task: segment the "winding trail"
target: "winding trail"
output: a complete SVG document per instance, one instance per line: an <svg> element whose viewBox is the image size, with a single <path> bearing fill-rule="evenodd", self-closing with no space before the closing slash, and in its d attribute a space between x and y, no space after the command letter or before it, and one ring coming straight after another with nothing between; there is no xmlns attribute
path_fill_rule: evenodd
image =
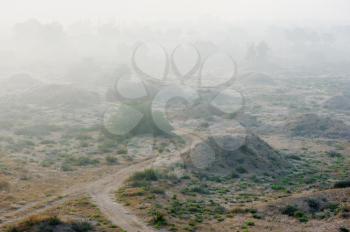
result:
<svg viewBox="0 0 350 232"><path fill-rule="evenodd" d="M75 186L67 190L62 197L50 198L43 201L30 203L18 209L5 214L0 215L0 231L7 226L23 220L31 216L45 212L45 211L63 204L69 200L85 194L89 194L94 202L100 210L112 223L129 232L151 232L155 231L129 212L122 204L115 202L114 192L118 190L123 184L134 172L143 170L151 166L151 165L155 158L150 158L121 169L115 173L102 178L96 181L82 185Z"/></svg>
<svg viewBox="0 0 350 232"><path fill-rule="evenodd" d="M141 220L134 215L133 215L121 204L115 201L115 197L114 192L120 188L123 184L133 173L137 171L141 171L149 167L155 159L150 159L145 161L135 164L121 170L113 175L109 177L105 180L99 181L91 186L88 190L93 200L96 204L100 210L112 223L129 232L151 232L156 231L148 226Z"/></svg>
<svg viewBox="0 0 350 232"><path fill-rule="evenodd" d="M115 193L131 175L138 171L142 171L146 169L151 167L156 158L154 157L132 165L122 169L116 173L112 175L97 181L91 185L88 189L88 191L93 200L101 211L112 223L129 232L155 232L156 230L144 223L143 220L137 217L130 212L126 207L119 203L115 201ZM191 150L194 146L200 142L200 140L198 136L189 133L185 130L178 130L176 134L181 134L187 138L187 145L179 152L179 156L180 155Z"/></svg>
<svg viewBox="0 0 350 232"><path fill-rule="evenodd" d="M123 168L112 174L92 182L83 184L79 184L67 190L59 197L55 197L36 202L30 203L20 208L10 212L0 215L0 230L7 226L23 220L31 216L39 214L65 203L69 200L82 195L87 194L91 196L92 200L107 219L117 226L128 232L155 232L156 230L144 223L143 220L134 215L123 205L115 201L115 193L131 175L138 171L142 171L151 167L156 157L154 156ZM198 137L190 134L184 130L178 131L178 133L186 136L190 142L182 150L179 154L182 154L189 151L193 146L199 142Z"/></svg>
<svg viewBox="0 0 350 232"><path fill-rule="evenodd" d="M122 169L116 173L112 175L97 181L91 185L88 189L88 191L93 200L101 211L112 223L129 232L155 232L156 230L144 223L142 219L139 218L134 215L126 208L121 204L115 201L115 193L131 175L138 171L142 171L146 169L151 167L153 163L156 158L151 158L138 163ZM186 136L189 142L179 153L180 155L191 150L194 146L200 142L199 137L192 134L188 133L184 130L180 130L176 133Z"/></svg>

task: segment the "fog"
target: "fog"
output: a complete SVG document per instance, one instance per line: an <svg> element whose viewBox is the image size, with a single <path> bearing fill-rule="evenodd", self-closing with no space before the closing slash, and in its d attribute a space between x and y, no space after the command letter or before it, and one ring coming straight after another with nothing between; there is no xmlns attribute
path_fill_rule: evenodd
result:
<svg viewBox="0 0 350 232"><path fill-rule="evenodd" d="M84 64L98 69L99 75L111 74L117 65L130 63L131 53L136 43L143 42L161 44L171 50L177 45L186 43L203 44L201 53L211 45L216 50L224 51L234 57L236 61L245 65L250 52L260 43L264 43L268 51L265 62L270 63L269 68L276 68L287 65L291 67L300 65L316 69L338 66L345 69L349 60L349 46L350 29L348 9L350 4L346 1L247 1L194 1L190 3L186 1L131 1L127 4L119 1L61 1L51 2L38 0L29 2L21 1L8 2L0 9L1 19L0 55L1 79L17 72L29 72L40 78L58 78L67 77L72 70L84 72Z"/></svg>
<svg viewBox="0 0 350 232"><path fill-rule="evenodd" d="M0 231L106 231L221 231L349 231L350 202L350 171L350 0L198 0L0 0Z"/></svg>
<svg viewBox="0 0 350 232"><path fill-rule="evenodd" d="M275 1L271 0L262 1L256 0L224 0L212 1L208 0L198 1L191 1L181 0L177 1L163 0L151 0L147 1L131 0L127 2L119 0L104 0L98 1L94 0L86 1L80 0L70 1L68 0L56 1L34 0L32 1L15 0L4 2L0 12L2 16L2 21L8 22L21 21L33 17L47 21L59 21L63 23L69 23L84 19L88 19L99 21L114 19L123 20L134 20L141 21L164 20L166 21L173 20L181 21L211 15L229 20L289 20L301 22L302 20L327 21L349 21L349 2L345 0L309 0L305 1L299 0L292 1L286 0Z"/></svg>

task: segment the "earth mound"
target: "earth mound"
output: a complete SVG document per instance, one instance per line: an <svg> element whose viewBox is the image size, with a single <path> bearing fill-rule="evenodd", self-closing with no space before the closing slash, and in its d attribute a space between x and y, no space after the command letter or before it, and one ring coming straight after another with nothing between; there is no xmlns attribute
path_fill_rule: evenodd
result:
<svg viewBox="0 0 350 232"><path fill-rule="evenodd" d="M35 87L40 85L41 81L32 77L28 74L24 73L17 73L19 74L15 74L10 77L5 79L0 82L0 87L3 92L7 92L11 93L23 91L28 90Z"/></svg>
<svg viewBox="0 0 350 232"><path fill-rule="evenodd" d="M324 103L325 108L333 110L337 110L346 111L350 110L350 95L341 95L330 98L327 102L326 100L325 105Z"/></svg>
<svg viewBox="0 0 350 232"><path fill-rule="evenodd" d="M262 73L252 73L243 79L242 80L243 83L249 85L265 85L270 86L276 84L274 80L268 74Z"/></svg>
<svg viewBox="0 0 350 232"><path fill-rule="evenodd" d="M327 138L336 139L343 138L341 139L350 138L350 126L346 124L342 121L328 117L319 116L315 114L307 114L300 116L293 120L287 123L287 129L291 134L293 136L297 136L317 138Z"/></svg>
<svg viewBox="0 0 350 232"><path fill-rule="evenodd" d="M226 176L230 175L237 176L267 175L276 176L283 174L286 169L289 165L282 155L261 139L257 135L250 133L239 133L237 134L218 134L209 136L207 139L193 146L192 150L190 152L183 154L183 158L187 167L197 172L212 175L219 175Z"/></svg>
<svg viewBox="0 0 350 232"><path fill-rule="evenodd" d="M26 104L30 104L47 107L56 107L79 108L84 108L92 106L99 103L100 99L98 94L91 91L70 86L71 85L55 84L49 84L34 89L28 93L21 96L20 101Z"/></svg>
<svg viewBox="0 0 350 232"><path fill-rule="evenodd" d="M144 103L132 104L124 104L117 107L111 108L111 110L106 112L104 120L104 124L105 128L109 134L122 138L150 134L154 136L166 136L170 135L173 128L168 121L163 113L159 111L151 111L151 102L142 102Z"/></svg>

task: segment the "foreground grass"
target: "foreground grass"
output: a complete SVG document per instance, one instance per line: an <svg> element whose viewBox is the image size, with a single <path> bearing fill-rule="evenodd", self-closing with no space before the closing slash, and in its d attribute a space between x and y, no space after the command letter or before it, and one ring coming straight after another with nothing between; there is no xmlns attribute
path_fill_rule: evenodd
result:
<svg viewBox="0 0 350 232"><path fill-rule="evenodd" d="M69 201L60 206L49 210L42 214L33 216L15 225L13 225L7 228L7 232L48 232L52 231L86 232L92 231L105 232L122 232L123 230L112 224L105 218L97 207L92 203L88 197L83 197Z"/></svg>
<svg viewBox="0 0 350 232"><path fill-rule="evenodd" d="M122 202L141 218L145 220L154 227L159 229L163 228L172 231L266 231L266 225L271 226L271 231L283 231L287 225L279 223L286 220L289 224L293 224L297 231L314 231L310 223L311 222L321 225L332 226L338 229L333 225L341 224L343 228L348 228L346 222L350 216L350 202L340 196L348 194L348 190L328 190L333 192L327 192L296 198L278 189L271 189L269 183L264 183L262 179L251 178L245 179L235 177L219 178L212 178L197 176L192 173L186 172L179 176L175 176L171 170L164 171L153 169L149 169L144 171L135 173L116 194L117 201ZM259 196L257 190L265 185L265 190ZM277 201L281 196L285 199L282 203Z"/></svg>

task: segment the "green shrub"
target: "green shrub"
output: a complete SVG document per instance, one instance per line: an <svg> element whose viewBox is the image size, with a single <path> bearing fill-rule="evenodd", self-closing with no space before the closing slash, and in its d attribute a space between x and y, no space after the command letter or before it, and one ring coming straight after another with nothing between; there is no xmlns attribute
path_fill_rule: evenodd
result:
<svg viewBox="0 0 350 232"><path fill-rule="evenodd" d="M49 232L60 231L81 232L85 232L94 231L93 227L90 223L86 222L76 222L68 223L61 221L58 217L54 216L50 217L44 216L35 216L31 218L30 218L23 222L11 227L6 230L8 232L22 232L26 231L27 232L31 231L40 232Z"/></svg>
<svg viewBox="0 0 350 232"><path fill-rule="evenodd" d="M283 208L281 212L283 212L281 213L289 216L294 216L294 215L298 210L299 209L295 206L292 205L288 205L284 208Z"/></svg>
<svg viewBox="0 0 350 232"><path fill-rule="evenodd" d="M58 225L62 224L62 221L56 216L52 216L54 217L50 217L47 221L48 224L52 226Z"/></svg>
<svg viewBox="0 0 350 232"><path fill-rule="evenodd" d="M191 185L185 188L181 191L183 194L192 195L195 193L202 194L209 194L210 192L207 185L203 184L193 184L195 185Z"/></svg>
<svg viewBox="0 0 350 232"><path fill-rule="evenodd" d="M19 129L18 128L15 132L16 135L35 136L35 137L44 136L51 134L51 133L59 130L61 128L59 127L54 125L46 124L35 124L37 125L33 125Z"/></svg>
<svg viewBox="0 0 350 232"><path fill-rule="evenodd" d="M163 189L159 187L151 187L150 190L151 193L158 194L165 194L165 193L164 189Z"/></svg>
<svg viewBox="0 0 350 232"><path fill-rule="evenodd" d="M63 163L61 166L61 170L65 172L72 171L73 171L73 169L71 165L67 163Z"/></svg>
<svg viewBox="0 0 350 232"><path fill-rule="evenodd" d="M287 158L290 159L297 160L301 160L301 157L297 155L288 155Z"/></svg>
<svg viewBox="0 0 350 232"><path fill-rule="evenodd" d="M331 212L336 212L341 208L339 203L333 202L329 203L325 206L325 209L327 209Z"/></svg>
<svg viewBox="0 0 350 232"><path fill-rule="evenodd" d="M255 223L251 221L247 221L244 223L248 226L255 226Z"/></svg>
<svg viewBox="0 0 350 232"><path fill-rule="evenodd" d="M112 156L108 156L105 158L108 165L114 165L118 163L118 159Z"/></svg>
<svg viewBox="0 0 350 232"><path fill-rule="evenodd" d="M316 199L307 199L306 201L309 207L312 212L316 212L320 210L320 202Z"/></svg>
<svg viewBox="0 0 350 232"><path fill-rule="evenodd" d="M341 158L342 156L343 155L338 152L334 151L329 151L326 153L329 157L334 158Z"/></svg>
<svg viewBox="0 0 350 232"><path fill-rule="evenodd" d="M10 188L10 184L6 181L0 181L0 191L8 191Z"/></svg>
<svg viewBox="0 0 350 232"><path fill-rule="evenodd" d="M93 138L90 136L85 134L81 134L77 136L76 139L82 141L90 140Z"/></svg>
<svg viewBox="0 0 350 232"><path fill-rule="evenodd" d="M79 157L79 158L74 161L76 162L73 162L75 165L80 166L95 165L99 163L100 162L96 159L91 159L87 157Z"/></svg>
<svg viewBox="0 0 350 232"><path fill-rule="evenodd" d="M117 154L128 154L128 152L127 148L121 148L117 150Z"/></svg>
<svg viewBox="0 0 350 232"><path fill-rule="evenodd" d="M72 224L71 227L75 232L86 232L91 231L93 230L93 226L90 223L86 222L76 222Z"/></svg>
<svg viewBox="0 0 350 232"><path fill-rule="evenodd" d="M231 171L233 172L229 175L230 178L235 179L240 177L239 174L238 175L235 171Z"/></svg>
<svg viewBox="0 0 350 232"><path fill-rule="evenodd" d="M286 207L282 209L282 214L284 214L293 217L297 218L299 221L304 223L308 221L308 217L307 216L304 212L300 210L295 206L291 205L287 205Z"/></svg>
<svg viewBox="0 0 350 232"><path fill-rule="evenodd" d="M74 166L82 166L95 165L99 164L99 160L95 159L92 159L88 157L83 156L85 157L77 157L79 158L70 157L66 158L64 162L65 165Z"/></svg>
<svg viewBox="0 0 350 232"><path fill-rule="evenodd" d="M252 213L253 218L258 219L263 219L263 217L264 217L262 213L258 212L254 213Z"/></svg>
<svg viewBox="0 0 350 232"><path fill-rule="evenodd" d="M207 202L199 200L189 200L181 201L173 197L170 202L170 206L168 210L168 211L173 217L182 218L187 217L190 215L194 216L199 218L208 217L212 219L217 219L222 215L226 214L226 209L222 206L219 204L212 201L211 202Z"/></svg>
<svg viewBox="0 0 350 232"><path fill-rule="evenodd" d="M276 190L284 190L284 187L278 184L273 184L271 187L271 189Z"/></svg>
<svg viewBox="0 0 350 232"><path fill-rule="evenodd" d="M6 228L6 232L22 232L16 228L17 227L12 226L10 227L7 229Z"/></svg>
<svg viewBox="0 0 350 232"><path fill-rule="evenodd" d="M54 161L51 159L46 159L41 162L41 166L46 167L48 167L54 164Z"/></svg>
<svg viewBox="0 0 350 232"><path fill-rule="evenodd" d="M244 167L240 166L241 167L237 167L236 170L237 172L243 174L243 173L247 173L247 171Z"/></svg>
<svg viewBox="0 0 350 232"><path fill-rule="evenodd" d="M334 184L334 188L345 188L350 187L350 180L343 180L345 181L340 181Z"/></svg>
<svg viewBox="0 0 350 232"><path fill-rule="evenodd" d="M308 218L305 213L301 211L297 211L296 213L295 211L294 217L298 219L299 221L304 223L308 222Z"/></svg>
<svg viewBox="0 0 350 232"><path fill-rule="evenodd" d="M161 174L157 171L153 169L145 169L147 170L141 172L137 172L129 179L132 181L157 181L159 179L160 175Z"/></svg>
<svg viewBox="0 0 350 232"><path fill-rule="evenodd" d="M40 144L45 145L51 144L55 144L56 142L52 140L42 140L40 143Z"/></svg>
<svg viewBox="0 0 350 232"><path fill-rule="evenodd" d="M159 228L163 226L167 225L167 222L164 215L159 211L155 209L151 209L149 213L151 217L151 219L150 223L156 227Z"/></svg>
<svg viewBox="0 0 350 232"><path fill-rule="evenodd" d="M111 152L116 149L118 145L117 140L111 139L107 137L101 136L99 139L100 144L98 146L99 151L103 153L106 153Z"/></svg>

